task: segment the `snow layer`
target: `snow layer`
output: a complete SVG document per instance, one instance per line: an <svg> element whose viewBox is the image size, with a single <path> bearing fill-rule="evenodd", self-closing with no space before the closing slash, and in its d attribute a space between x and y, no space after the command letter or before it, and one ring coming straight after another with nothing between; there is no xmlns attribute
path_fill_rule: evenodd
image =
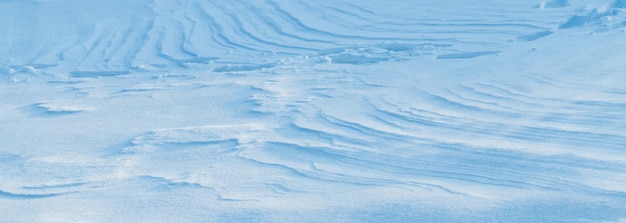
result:
<svg viewBox="0 0 626 223"><path fill-rule="evenodd" d="M238 1L5 0L0 2L0 167L0 214L5 222L623 222L626 217L626 75L626 37L626 3L622 1L560 0L540 1L397 1L391 2L349 0L310 2L291 0Z"/></svg>

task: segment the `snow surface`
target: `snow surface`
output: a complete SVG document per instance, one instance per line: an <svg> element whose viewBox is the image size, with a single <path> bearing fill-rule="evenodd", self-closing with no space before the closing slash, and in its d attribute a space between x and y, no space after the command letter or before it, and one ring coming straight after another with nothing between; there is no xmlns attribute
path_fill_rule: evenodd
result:
<svg viewBox="0 0 626 223"><path fill-rule="evenodd" d="M0 0L0 222L626 222L626 1L578 0L524 1L481 0L309 1L296 0L220 1L180 0Z"/></svg>

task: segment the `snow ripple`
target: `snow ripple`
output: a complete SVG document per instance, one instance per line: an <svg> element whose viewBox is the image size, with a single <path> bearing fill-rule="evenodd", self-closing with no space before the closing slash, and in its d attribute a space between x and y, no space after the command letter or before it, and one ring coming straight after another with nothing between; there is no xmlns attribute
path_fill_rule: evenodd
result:
<svg viewBox="0 0 626 223"><path fill-rule="evenodd" d="M496 54L511 40L531 41L548 35L562 21L558 16L522 3L482 3L469 7L485 13L481 21L473 20L468 8L431 1L418 2L406 1L382 8L373 2L364 2L358 5L348 1L337 1L330 3L309 3L301 1L230 1L224 2L143 0L128 4L122 1L102 1L86 4L73 1L3 1L3 20L33 13L39 15L18 20L27 24L2 23L5 34L0 39L4 45L11 46L0 51L2 72L15 75L21 73L48 74L81 78L124 75L131 72L156 71L177 68L207 68L222 71L250 70L268 67L282 60L296 57L325 56L337 63L364 64L386 61L395 57L394 52L409 52L406 56L433 55L443 59L460 59ZM561 28L570 27L584 22L576 20L561 24ZM383 49L388 52L369 53L371 49ZM434 50L422 51L423 46L431 46ZM564 4L546 2L547 6ZM68 15L65 8L73 8ZM531 13L536 19L528 19ZM483 41L488 36L492 41Z"/></svg>

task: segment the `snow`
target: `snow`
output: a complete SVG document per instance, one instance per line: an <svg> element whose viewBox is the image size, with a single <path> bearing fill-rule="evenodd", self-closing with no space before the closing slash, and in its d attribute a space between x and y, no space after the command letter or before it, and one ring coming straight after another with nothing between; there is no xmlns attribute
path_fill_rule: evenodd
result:
<svg viewBox="0 0 626 223"><path fill-rule="evenodd" d="M0 191L1 222L623 222L626 217L626 75L626 53L626 3L620 0L478 1L360 1L346 0L313 2L284 0L241 1L97 0L0 0Z"/></svg>

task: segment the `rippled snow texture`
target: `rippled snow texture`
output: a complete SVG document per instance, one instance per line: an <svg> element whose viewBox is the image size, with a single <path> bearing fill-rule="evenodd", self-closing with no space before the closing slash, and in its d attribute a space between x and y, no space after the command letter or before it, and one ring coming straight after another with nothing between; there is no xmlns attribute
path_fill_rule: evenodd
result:
<svg viewBox="0 0 626 223"><path fill-rule="evenodd" d="M321 1L271 0L256 1L144 0L131 1L111 0L5 0L0 2L0 213L7 222L620 222L626 219L626 62L626 3L619 1L551 0L547 1Z"/></svg>

